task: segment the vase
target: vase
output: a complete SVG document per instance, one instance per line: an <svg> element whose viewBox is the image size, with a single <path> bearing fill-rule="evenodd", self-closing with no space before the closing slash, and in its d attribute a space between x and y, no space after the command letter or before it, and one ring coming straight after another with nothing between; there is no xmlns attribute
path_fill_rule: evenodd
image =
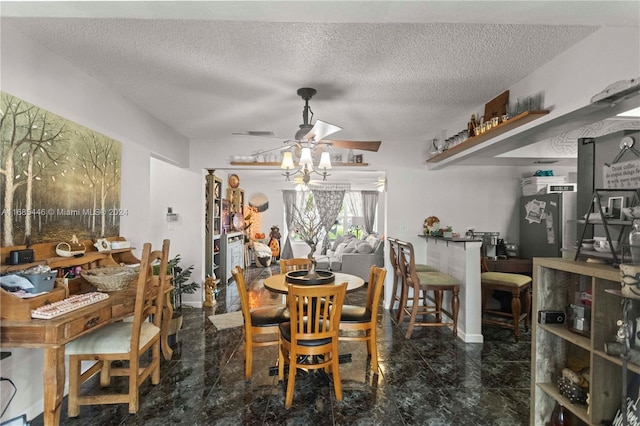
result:
<svg viewBox="0 0 640 426"><path fill-rule="evenodd" d="M314 241L308 240L310 241L306 241L307 245L310 247L310 251L307 257L310 262L310 266L307 275L308 278L316 278L319 276L318 275L316 271L316 267L317 263L315 257L315 253L317 245L318 244Z"/></svg>
<svg viewBox="0 0 640 426"><path fill-rule="evenodd" d="M551 426L571 426L572 422L568 411L562 404L557 403L552 413L551 418Z"/></svg>

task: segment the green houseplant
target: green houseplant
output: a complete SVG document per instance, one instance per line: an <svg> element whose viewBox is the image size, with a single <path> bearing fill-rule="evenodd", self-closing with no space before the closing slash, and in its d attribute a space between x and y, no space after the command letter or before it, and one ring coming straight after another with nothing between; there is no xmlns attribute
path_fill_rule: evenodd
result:
<svg viewBox="0 0 640 426"><path fill-rule="evenodd" d="M168 265L168 272L172 277L172 281L173 289L170 296L173 309L174 310L170 324L169 331L169 343L173 346L177 340L177 332L181 329L183 320L182 309L182 294L194 294L201 285L194 281L189 282L195 265L184 267L180 266L181 258L179 253L174 258L169 260Z"/></svg>

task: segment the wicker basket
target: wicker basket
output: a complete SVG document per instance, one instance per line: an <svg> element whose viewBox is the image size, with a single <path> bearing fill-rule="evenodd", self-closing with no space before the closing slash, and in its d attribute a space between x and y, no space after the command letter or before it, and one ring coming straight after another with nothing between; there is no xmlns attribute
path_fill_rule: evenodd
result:
<svg viewBox="0 0 640 426"><path fill-rule="evenodd" d="M126 267L103 267L81 272L81 276L99 291L106 292L113 292L122 290L128 287L132 280L136 279L138 275L138 270Z"/></svg>
<svg viewBox="0 0 640 426"><path fill-rule="evenodd" d="M86 248L81 244L74 244L73 247L70 243L62 242L56 245L56 252L59 256L64 257L68 257L81 256L86 252Z"/></svg>

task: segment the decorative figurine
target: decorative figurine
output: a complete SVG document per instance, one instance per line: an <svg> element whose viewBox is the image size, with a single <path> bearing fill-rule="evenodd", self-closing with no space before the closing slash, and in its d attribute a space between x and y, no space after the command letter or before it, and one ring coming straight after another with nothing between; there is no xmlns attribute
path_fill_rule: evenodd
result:
<svg viewBox="0 0 640 426"><path fill-rule="evenodd" d="M205 299L203 303L203 307L213 307L218 303L215 299L216 287L216 280L215 275L206 278L204 285L205 287Z"/></svg>
<svg viewBox="0 0 640 426"><path fill-rule="evenodd" d="M270 247L272 252L272 256L274 260L279 260L280 256L280 243L281 235L278 226L275 225L271 227L269 247Z"/></svg>

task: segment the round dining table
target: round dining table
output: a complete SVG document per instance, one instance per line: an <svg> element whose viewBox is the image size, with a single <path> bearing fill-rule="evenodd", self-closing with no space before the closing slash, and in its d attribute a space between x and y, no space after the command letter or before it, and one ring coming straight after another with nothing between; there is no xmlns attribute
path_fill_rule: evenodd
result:
<svg viewBox="0 0 640 426"><path fill-rule="evenodd" d="M285 279L285 274L277 274L269 277L264 280L264 286L269 290L277 293L286 294L288 293L288 284ZM364 280L357 276L349 274L337 272L334 272L335 276L335 280L334 283L340 283L347 282L347 292L354 291L364 286Z"/></svg>

